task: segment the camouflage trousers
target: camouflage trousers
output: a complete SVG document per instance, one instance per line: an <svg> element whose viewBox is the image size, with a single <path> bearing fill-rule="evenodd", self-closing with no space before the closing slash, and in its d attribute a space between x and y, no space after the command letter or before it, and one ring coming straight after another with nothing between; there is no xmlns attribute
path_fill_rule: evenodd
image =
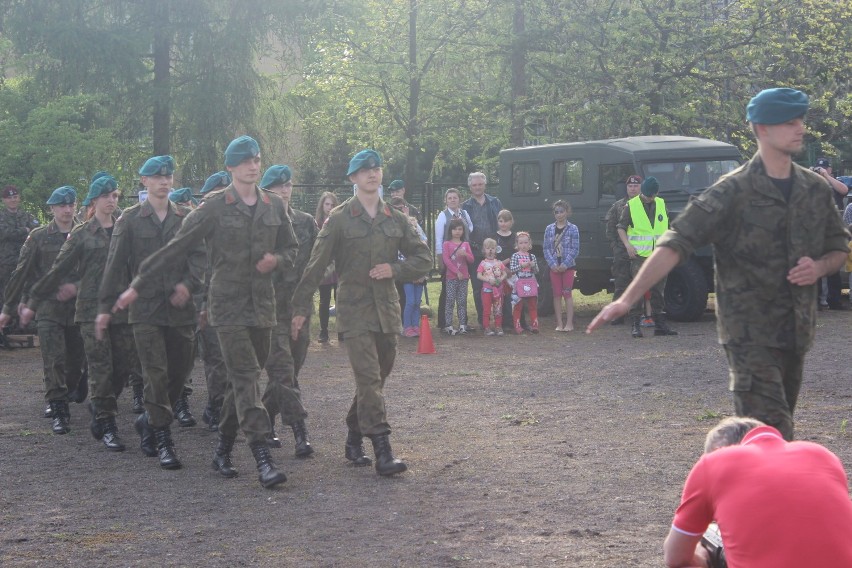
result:
<svg viewBox="0 0 852 568"><path fill-rule="evenodd" d="M5 303L5 299L4 292L7 285L10 279L12 274L16 268L16 264L0 264L0 306L3 306Z"/></svg>
<svg viewBox="0 0 852 568"><path fill-rule="evenodd" d="M301 393L298 381L298 374L305 360L310 339L310 318L307 318L300 332L298 340L292 341L290 334L290 319L280 321L272 333L270 352L265 366L268 378L262 401L271 419L280 413L282 424L292 424L306 418L308 414L301 400Z"/></svg>
<svg viewBox="0 0 852 568"><path fill-rule="evenodd" d="M801 386L804 362L804 353L762 346L740 346L724 345L729 365L729 387L733 395L736 415L755 418L778 429L786 440L792 441L794 437L794 426L793 415Z"/></svg>
<svg viewBox="0 0 852 568"><path fill-rule="evenodd" d="M182 395L185 383L194 366L194 325L171 327L136 323L132 326L144 378L144 398L149 424L155 428L166 428L173 422L173 408L175 403Z"/></svg>
<svg viewBox="0 0 852 568"><path fill-rule="evenodd" d="M613 301L619 299L631 282L633 276L631 264L631 259L627 258L615 257L611 268L614 284L614 288Z"/></svg>
<svg viewBox="0 0 852 568"><path fill-rule="evenodd" d="M209 407L213 409L221 409L227 384L227 369L222 354L216 329L208 325L203 329L197 330L198 345L201 357L204 363L205 378L207 387Z"/></svg>
<svg viewBox="0 0 852 568"><path fill-rule="evenodd" d="M652 314L661 313L665 311L664 296L664 291L666 282L666 278L664 278L650 289L650 298ZM634 278L648 258L638 256L631 260L631 273ZM643 296L630 309L630 315L644 315L645 301Z"/></svg>
<svg viewBox="0 0 852 568"><path fill-rule="evenodd" d="M90 396L97 420L117 415L116 399L132 375L131 384L142 381L139 362L132 330L129 324L116 324L110 325L104 339L100 341L95 338L94 322L81 322L80 326L89 372Z"/></svg>
<svg viewBox="0 0 852 568"><path fill-rule="evenodd" d="M38 319L37 328L44 370L45 400L50 401L66 400L68 392L75 390L81 378L85 361L83 342L79 326L75 324L65 325L55 321Z"/></svg>
<svg viewBox="0 0 852 568"><path fill-rule="evenodd" d="M270 421L266 410L261 401L260 382L261 369L265 366L270 348L271 328L264 328L240 326L220 326L216 328L228 374L228 378L219 425L219 432L226 437L235 437L239 428L244 433L249 444L265 442L270 430Z"/></svg>
<svg viewBox="0 0 852 568"><path fill-rule="evenodd" d="M355 378L356 392L345 421L350 431L357 432L367 436L389 434L391 430L387 421L383 389L386 379L391 372L395 361L397 345L397 334L364 331L345 334L345 344Z"/></svg>

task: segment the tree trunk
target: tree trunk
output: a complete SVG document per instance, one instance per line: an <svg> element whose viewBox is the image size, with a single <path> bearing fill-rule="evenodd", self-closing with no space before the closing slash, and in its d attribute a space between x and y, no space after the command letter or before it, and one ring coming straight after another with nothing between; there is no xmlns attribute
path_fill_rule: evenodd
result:
<svg viewBox="0 0 852 568"><path fill-rule="evenodd" d="M512 33L511 62L511 117L510 144L515 147L523 146L526 117L526 107L527 85L525 69L526 61L526 40L524 10L524 0L514 0L513 28Z"/></svg>
<svg viewBox="0 0 852 568"><path fill-rule="evenodd" d="M408 200L419 205L422 197L417 176L417 169L419 150L419 125L418 120L419 102L421 87L421 78L417 63L417 0L409 0L410 4L409 15L409 60L408 64L409 76L409 108L406 138L407 143L406 154L406 161L404 171L404 181L406 185Z"/></svg>
<svg viewBox="0 0 852 568"><path fill-rule="evenodd" d="M156 0L153 11L154 19L153 26L154 32L153 49L154 73L152 94L153 98L153 151L155 155L165 155L170 153L170 52L172 43L169 16L169 0Z"/></svg>

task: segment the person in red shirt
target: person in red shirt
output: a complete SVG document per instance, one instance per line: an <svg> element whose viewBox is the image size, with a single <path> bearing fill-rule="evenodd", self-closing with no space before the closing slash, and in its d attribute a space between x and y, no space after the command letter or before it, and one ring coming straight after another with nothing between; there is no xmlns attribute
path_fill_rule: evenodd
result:
<svg viewBox="0 0 852 568"><path fill-rule="evenodd" d="M724 420L708 433L704 454L690 472L669 533L664 544L665 563L671 568L708 567L708 556L699 542L708 525L715 520L721 532L728 568L776 568L810 566L852 566L852 508L845 471L838 457L822 446L807 441L786 442L778 430L752 418L732 417Z"/></svg>

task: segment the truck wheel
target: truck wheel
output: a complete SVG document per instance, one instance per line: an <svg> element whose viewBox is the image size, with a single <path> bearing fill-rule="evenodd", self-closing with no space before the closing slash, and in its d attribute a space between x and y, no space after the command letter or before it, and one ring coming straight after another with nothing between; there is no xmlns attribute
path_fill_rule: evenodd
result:
<svg viewBox="0 0 852 568"><path fill-rule="evenodd" d="M665 303L667 315L671 320L680 321L694 321L700 318L706 308L708 296L708 286L702 269L696 262L691 260L676 267L668 276L665 288Z"/></svg>
<svg viewBox="0 0 852 568"><path fill-rule="evenodd" d="M548 316L553 315L554 311L553 301L553 297L550 278L550 270L548 265L544 262L539 262L539 273L537 277L539 285L538 299L537 304L538 316Z"/></svg>

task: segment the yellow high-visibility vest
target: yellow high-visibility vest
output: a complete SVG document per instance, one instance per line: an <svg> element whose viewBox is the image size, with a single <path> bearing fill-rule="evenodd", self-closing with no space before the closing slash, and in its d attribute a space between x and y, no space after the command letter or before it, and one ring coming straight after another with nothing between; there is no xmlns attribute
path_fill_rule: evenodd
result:
<svg viewBox="0 0 852 568"><path fill-rule="evenodd" d="M628 200L631 216L632 226L628 227L627 233L629 242L636 249L638 256L647 257L653 252L656 241L669 227L669 223L664 200L655 196L655 218L653 222L649 219L640 195Z"/></svg>

